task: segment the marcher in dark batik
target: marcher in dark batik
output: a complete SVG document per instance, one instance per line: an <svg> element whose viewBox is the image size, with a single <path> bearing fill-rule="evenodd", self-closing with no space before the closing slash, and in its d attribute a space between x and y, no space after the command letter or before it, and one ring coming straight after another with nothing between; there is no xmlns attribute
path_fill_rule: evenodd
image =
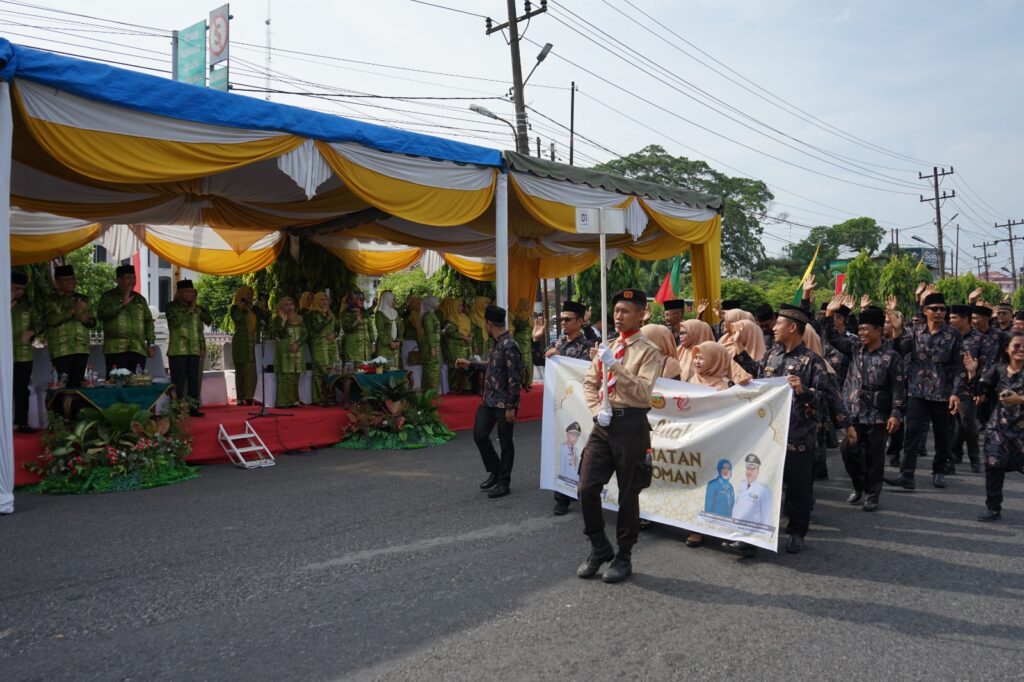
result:
<svg viewBox="0 0 1024 682"><path fill-rule="evenodd" d="M755 377L787 377L793 393L784 476L790 513L788 529L790 536L786 546L786 552L794 553L802 551L809 524L813 495L813 473L814 453L819 427L817 408L819 396L828 404L836 428L845 428L848 424L846 413L833 382L829 378L823 359L804 345L803 334L810 321L802 309L789 305L782 305L775 326L776 346L768 351L762 362L756 362L745 352L739 354L733 359ZM725 543L726 549L747 555L751 554L751 548L743 543Z"/></svg>
<svg viewBox="0 0 1024 682"><path fill-rule="evenodd" d="M853 484L853 490L847 500L851 505L864 501L864 511L877 511L884 473L886 437L900 429L906 402L906 385L902 358L894 349L883 347L882 336L885 314L880 308L868 307L861 310L858 331L858 343L853 343L830 324L824 325L831 345L850 359L849 369L842 393L850 422L841 450L845 466Z"/></svg>
<svg viewBox="0 0 1024 682"><path fill-rule="evenodd" d="M965 355L964 363L971 382L980 384L980 388L992 388L998 397L996 406L985 430L984 454L986 473L986 510L977 519L981 521L993 521L1000 518L1003 498L1003 488L1006 472L1011 471L1024 472L1024 393L1024 333L1017 332L1010 336L1000 362L992 366L982 374L978 374L978 361Z"/></svg>
<svg viewBox="0 0 1024 682"><path fill-rule="evenodd" d="M972 321L974 328L983 335L982 347L980 352L978 373L983 373L989 367L997 364L1002 349L1007 339L1006 335L998 326L991 324L991 320L993 312L991 307L981 304L975 304L973 308ZM975 399L978 408L977 415L978 423L982 426L986 424L994 408L997 395L984 393Z"/></svg>
<svg viewBox="0 0 1024 682"><path fill-rule="evenodd" d="M496 306L487 306L485 313L485 331L493 341L487 364L471 362L464 358L456 359L456 368L470 369L475 373L485 371L483 400L477 411L474 429L474 440L480 452L488 477L481 485L481 489L489 489L488 498L496 498L508 495L514 456L513 430L519 405L523 378L523 359L519 346L505 326L506 310ZM502 453L500 459L494 448L490 434L496 424Z"/></svg>
<svg viewBox="0 0 1024 682"><path fill-rule="evenodd" d="M887 484L914 490L917 458L926 438L929 421L932 427L935 444L935 451L932 468L933 485L938 488L946 487L945 475L946 465L950 458L950 416L958 414L960 407L960 395L963 391L964 371L962 360L962 344L960 334L944 322L947 308L943 294L935 292L926 296L922 302L927 324L914 327L909 337L895 338L902 334L902 324L890 317L895 349L907 358L908 403L906 416L907 432L899 478L886 479Z"/></svg>
<svg viewBox="0 0 1024 682"><path fill-rule="evenodd" d="M980 473L979 434L979 423L977 419L977 406L970 386L964 381L963 390L960 396L960 413L952 420L952 458L948 464L946 474L955 473L954 465L962 463L965 445L972 471ZM949 324L961 334L963 351L975 359L981 357L983 346L989 337L970 326L974 307L967 305L952 305Z"/></svg>

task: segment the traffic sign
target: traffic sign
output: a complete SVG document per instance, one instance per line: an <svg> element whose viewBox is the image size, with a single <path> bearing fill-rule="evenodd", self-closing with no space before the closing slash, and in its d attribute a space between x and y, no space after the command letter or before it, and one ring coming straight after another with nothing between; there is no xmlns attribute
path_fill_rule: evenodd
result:
<svg viewBox="0 0 1024 682"><path fill-rule="evenodd" d="M219 68L211 68L209 73L208 88L211 89L223 91L229 91L228 83L229 69L228 64Z"/></svg>
<svg viewBox="0 0 1024 682"><path fill-rule="evenodd" d="M204 20L177 32L176 39L176 49L175 78L180 81L196 85L205 86L206 80L206 21Z"/></svg>
<svg viewBox="0 0 1024 682"><path fill-rule="evenodd" d="M211 11L209 18L209 33L208 37L209 53L209 63L211 67L229 59L229 3Z"/></svg>

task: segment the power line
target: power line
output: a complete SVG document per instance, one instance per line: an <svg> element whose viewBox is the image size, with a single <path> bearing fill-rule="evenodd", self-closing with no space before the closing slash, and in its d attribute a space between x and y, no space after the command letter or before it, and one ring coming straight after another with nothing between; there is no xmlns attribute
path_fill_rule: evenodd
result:
<svg viewBox="0 0 1024 682"><path fill-rule="evenodd" d="M408 0L414 3L433 7L449 11L484 19L488 18L487 16L468 11L443 5L437 4L423 0Z"/></svg>

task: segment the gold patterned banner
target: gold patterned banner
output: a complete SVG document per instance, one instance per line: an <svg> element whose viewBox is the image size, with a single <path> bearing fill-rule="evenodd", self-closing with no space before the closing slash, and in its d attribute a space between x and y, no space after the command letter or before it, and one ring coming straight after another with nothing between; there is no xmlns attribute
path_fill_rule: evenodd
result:
<svg viewBox="0 0 1024 682"><path fill-rule="evenodd" d="M653 482L640 496L641 517L731 541L740 540L776 552L791 401L791 391L784 377L757 381L718 392L703 386L662 379L657 381L648 418L652 432ZM582 381L590 363L556 356L548 359L545 369L540 488L558 491L575 498L580 460L594 423L583 393ZM614 476L602 492L604 508L617 511L618 491Z"/></svg>

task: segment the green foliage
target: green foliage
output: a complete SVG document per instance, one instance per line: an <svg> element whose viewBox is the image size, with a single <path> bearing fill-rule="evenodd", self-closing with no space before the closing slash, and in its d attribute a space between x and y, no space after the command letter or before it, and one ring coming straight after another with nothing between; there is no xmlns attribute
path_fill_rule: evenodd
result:
<svg viewBox="0 0 1024 682"><path fill-rule="evenodd" d="M935 283L936 289L944 295L948 305L961 304L967 304L970 292L977 288L982 289L981 299L993 304L1003 300L1004 294L998 285L978 279L973 273L968 272L957 277L949 277L939 280Z"/></svg>
<svg viewBox="0 0 1024 682"><path fill-rule="evenodd" d="M813 272L819 283L827 283L831 279L828 272L829 264L836 260L841 248L845 247L859 251L866 251L869 256L877 250L884 235L884 229L879 226L873 218L858 217L830 226L819 226L812 228L808 236L799 242L787 247L787 254L791 260L805 268L812 258L820 243L820 248ZM804 270L800 270L792 274L802 274Z"/></svg>
<svg viewBox="0 0 1024 682"><path fill-rule="evenodd" d="M764 182L747 178L728 176L712 168L704 161L672 156L662 146L650 145L640 151L595 167L595 170L669 186L685 188L723 197L725 204L722 226L722 265L727 272L748 273L765 257L761 236L763 232L759 217L767 213L770 202L774 197ZM635 279L633 285L639 284L646 289L650 284Z"/></svg>
<svg viewBox="0 0 1024 682"><path fill-rule="evenodd" d="M734 299L739 300L744 310L752 310L758 306L770 302L766 296L765 291L759 287L743 279L723 278L721 284L722 300ZM794 290L790 291L784 302L788 302L792 297Z"/></svg>
<svg viewBox="0 0 1024 682"><path fill-rule="evenodd" d="M77 282L76 290L85 296L91 304L95 304L102 293L114 287L116 283L115 267L109 263L93 263L95 250L93 246L86 246L68 254L64 259L65 263L72 265L75 270ZM43 301L55 291L47 262L20 267L14 269L25 273L28 279L26 296L34 308L41 311Z"/></svg>
<svg viewBox="0 0 1024 682"><path fill-rule="evenodd" d="M422 297L433 294L423 269L418 266L408 270L387 274L381 277L378 286L378 291L390 290L394 293L395 301L400 304L410 296Z"/></svg>
<svg viewBox="0 0 1024 682"><path fill-rule="evenodd" d="M791 303L795 293L800 287L801 283L800 276L774 275L765 274L755 278L754 285L763 292L768 304L776 307L781 303Z"/></svg>
<svg viewBox="0 0 1024 682"><path fill-rule="evenodd" d="M428 286L433 294L440 299L451 297L467 300L477 296L485 296L494 299L496 295L493 282L477 281L467 277L445 263L440 269L427 279ZM396 293L396 300L401 300Z"/></svg>
<svg viewBox="0 0 1024 682"><path fill-rule="evenodd" d="M651 312L651 316L649 322L651 324L663 324L665 320L665 313L664 306L656 300L650 299L649 308Z"/></svg>
<svg viewBox="0 0 1024 682"><path fill-rule="evenodd" d="M342 296L352 290L356 282L356 275L346 268L342 261L325 248L311 241L302 240L299 262L293 259L288 249L284 249L276 261L264 270L244 275L243 280L245 284L252 286L258 295L269 294L271 309L276 305L276 300L281 297L290 296L297 300L303 291L330 291L336 308Z"/></svg>
<svg viewBox="0 0 1024 682"><path fill-rule="evenodd" d="M877 291L880 275L879 265L870 257L867 250L862 250L859 255L848 263L846 269L845 292L858 300L865 294L869 295L872 299L877 300Z"/></svg>
<svg viewBox="0 0 1024 682"><path fill-rule="evenodd" d="M230 332L234 330L234 325L230 315L230 309L233 303L236 292L244 283L244 277L240 275L223 276L207 275L200 275L195 283L199 303L206 307L210 312L213 318L212 328Z"/></svg>
<svg viewBox="0 0 1024 682"><path fill-rule="evenodd" d="M923 262L919 262L915 267L914 274L915 281L918 283L922 282L929 283L933 282L933 277L932 272Z"/></svg>
<svg viewBox="0 0 1024 682"><path fill-rule="evenodd" d="M636 288L648 279L650 263L638 260L626 254L621 254L610 262L607 274L607 291L609 298L617 291L627 288ZM593 306L594 321L601 319L600 280L600 266L597 264L581 272L575 280L578 300L584 304ZM643 288L649 297L655 292L649 288Z"/></svg>
<svg viewBox="0 0 1024 682"><path fill-rule="evenodd" d="M1012 297L1012 304L1015 311L1024 310L1024 287L1019 287Z"/></svg>
<svg viewBox="0 0 1024 682"><path fill-rule="evenodd" d="M880 271L875 303L884 307L884 302L891 296L895 296L898 302L898 309L906 315L911 314L917 309L914 300L915 292L918 282L915 278L915 266L909 255L901 254L892 257Z"/></svg>
<svg viewBox="0 0 1024 682"><path fill-rule="evenodd" d="M453 438L454 434L441 420L438 410L436 391L415 392L406 378L391 377L387 384L369 388L364 391L362 400L353 406L348 415L349 419L342 432L342 439L336 447L358 449L416 449L444 443Z"/></svg>

